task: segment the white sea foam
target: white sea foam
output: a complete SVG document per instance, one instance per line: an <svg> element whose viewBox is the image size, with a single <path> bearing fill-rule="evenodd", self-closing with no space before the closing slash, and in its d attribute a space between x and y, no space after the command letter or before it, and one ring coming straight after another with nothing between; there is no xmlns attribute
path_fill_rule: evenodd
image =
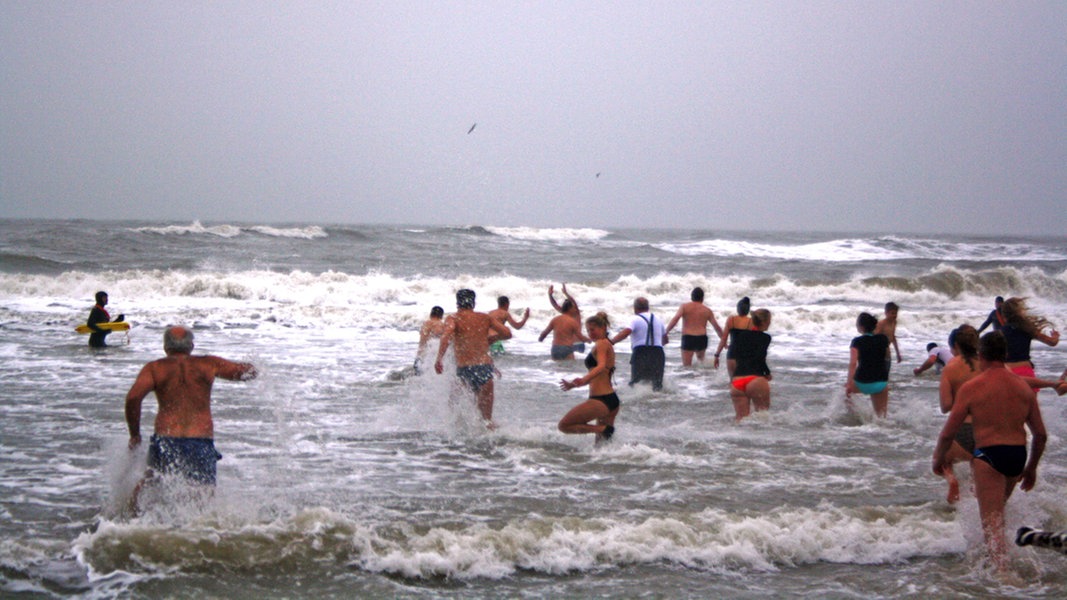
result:
<svg viewBox="0 0 1067 600"><path fill-rule="evenodd" d="M608 236L610 232L604 230L587 228L543 228L521 227L502 227L486 226L486 230L496 235L527 241L572 242L592 241L602 239Z"/></svg>
<svg viewBox="0 0 1067 600"><path fill-rule="evenodd" d="M313 225L288 228L281 228L263 225L243 227L236 225L224 224L205 226L198 220L189 225L176 225L133 228L134 231L167 235L180 235L203 234L212 235L225 238L230 238L238 236L245 232L254 232L266 236L287 238L308 239L324 238L329 236L322 227Z"/></svg>
<svg viewBox="0 0 1067 600"><path fill-rule="evenodd" d="M215 513L187 518L180 529L147 519L129 523L102 521L94 532L82 534L73 544L77 557L98 578L116 571L153 572L203 568L208 565L245 569L269 567L283 560L289 569L323 560L347 560L369 571L391 573L406 577L502 578L521 570L559 574L666 561L692 568L771 571L790 566L820 562L856 564L890 564L918 557L956 554L968 548L960 528L952 519L945 520L927 506L841 508L826 504L815 508L780 509L765 513L737 514L711 508L692 513L667 513L637 521L603 518L543 517L512 521L498 526L477 524L421 529L402 522L375 526L333 510L313 507L270 522L247 521L249 515Z"/></svg>
<svg viewBox="0 0 1067 600"><path fill-rule="evenodd" d="M944 241L906 238L895 236L884 236L870 239L846 238L813 243L787 244L758 243L732 239L711 239L680 243L663 243L654 245L661 250L688 256L748 257L821 262L837 262L890 261L915 259L941 261L1001 262L1008 260L1040 262L1045 261L1063 261L1066 257L1062 251L1021 243Z"/></svg>

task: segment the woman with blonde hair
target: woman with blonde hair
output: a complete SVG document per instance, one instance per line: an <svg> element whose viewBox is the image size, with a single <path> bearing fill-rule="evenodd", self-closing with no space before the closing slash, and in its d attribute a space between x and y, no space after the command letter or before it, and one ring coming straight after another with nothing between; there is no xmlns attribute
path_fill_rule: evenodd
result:
<svg viewBox="0 0 1067 600"><path fill-rule="evenodd" d="M571 434L595 433L597 443L611 439L615 430L614 423L620 407L620 401L614 389L612 380L615 369L615 354L614 347L608 338L607 334L610 323L606 313L600 312L586 320L586 327L589 338L593 341L594 347L584 360L588 371L586 375L569 381L563 378L560 383L560 388L565 391L578 387L589 385L589 398L568 411L560 421L558 427L561 432Z"/></svg>
<svg viewBox="0 0 1067 600"><path fill-rule="evenodd" d="M753 408L757 411L770 410L770 389L769 382L772 376L766 361L767 353L771 338L766 332L771 322L771 312L765 309L757 309L751 313L751 329L735 330L732 334L734 338L733 342L735 367L731 379L730 392L735 411L735 418L738 422L745 417L750 415Z"/></svg>

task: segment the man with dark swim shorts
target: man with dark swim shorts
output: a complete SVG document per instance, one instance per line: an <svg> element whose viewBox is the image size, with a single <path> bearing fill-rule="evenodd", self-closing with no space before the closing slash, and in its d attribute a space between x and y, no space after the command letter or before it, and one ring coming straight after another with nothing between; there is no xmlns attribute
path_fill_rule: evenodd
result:
<svg viewBox="0 0 1067 600"><path fill-rule="evenodd" d="M129 447L134 448L141 443L140 426L142 401L152 391L159 404L149 448L147 480L155 473L180 475L192 483L214 485L216 477L216 462L220 457L213 445L213 423L210 406L212 385L217 377L229 380L250 380L258 374L250 363L238 363L214 356L192 356L194 333L183 327L175 326L167 329L164 335L164 350L167 356L149 363L142 368L126 397L125 414L130 436ZM137 495L145 481L141 481L131 500L131 506L136 507Z"/></svg>
<svg viewBox="0 0 1067 600"><path fill-rule="evenodd" d="M697 287L691 291L691 301L682 305L668 324L665 331L669 335L680 319L682 323L681 352L683 366L691 366L695 354L697 361L703 362L708 345L707 324L711 324L720 338L723 336L723 330L718 323L712 310L704 304L704 289Z"/></svg>
<svg viewBox="0 0 1067 600"><path fill-rule="evenodd" d="M444 374L443 358L451 342L455 341L456 375L466 389L474 394L480 414L490 428L495 426L491 420L494 400L493 363L489 353L490 336L500 340L511 339L511 331L505 325L486 314L474 310L476 297L474 290L462 289L456 293L457 312L446 318L444 331L441 337L435 365L436 374Z"/></svg>
<svg viewBox="0 0 1067 600"><path fill-rule="evenodd" d="M1047 437L1036 395L1025 381L1005 368L1004 361L1008 345L1001 332L991 332L982 337L979 348L979 365L982 372L961 386L940 436L933 457L933 471L940 476L949 464L947 454L957 432L967 417L971 417L975 443L972 471L986 545L993 563L1000 572L1007 568L1004 514L1005 506L1016 484L1021 480L1020 488L1027 492L1035 486L1038 464L1045 448ZM1032 435L1030 452L1027 458L1027 427Z"/></svg>

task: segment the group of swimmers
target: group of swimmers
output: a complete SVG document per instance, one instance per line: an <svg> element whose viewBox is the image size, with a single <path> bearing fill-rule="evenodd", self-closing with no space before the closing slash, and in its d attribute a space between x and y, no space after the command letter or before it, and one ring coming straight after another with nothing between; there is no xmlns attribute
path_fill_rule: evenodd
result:
<svg viewBox="0 0 1067 600"><path fill-rule="evenodd" d="M633 341L632 372L631 384L644 380L651 381L655 390L662 385L662 348L667 342L667 336L680 321L682 325L681 356L683 365L690 366L694 360L703 361L709 344L708 324L720 338L714 354L714 367L718 367L724 349L730 384L729 390L737 421L770 407L772 373L767 363L767 353L772 338L767 334L773 315L766 309L752 310L749 298L742 298L737 304L736 314L730 315L721 328L712 310L704 304L704 291L699 287L692 290L690 302L682 304L665 328L649 310L647 300L639 297L635 303L634 325L605 340L612 345L628 337L635 328L642 328ZM881 418L888 415L889 375L894 354L898 363L903 361L896 335L899 306L889 301L880 320L865 311L856 319L857 336L850 342L850 356L845 391L849 403L853 394L864 394L870 397L874 413ZM484 418L491 423L493 356L502 352L503 330L510 337L508 326L520 330L529 319L529 308L518 321L511 315L509 298L500 296L497 307L486 316L500 328L486 331L488 349L483 357L480 347L458 361L458 375L475 393ZM1034 339L1053 345L1059 341L1056 330L1047 335L1042 331L1049 325L1046 320L1027 317L1023 299L1013 298L1007 302L998 297L994 328L1009 337L1009 368L1021 375L1034 377L1029 362L1029 340ZM540 342L552 334L551 357L555 360L572 360L577 353L585 352L585 344L598 341L588 330L607 321L607 316L599 312L597 323L585 322L586 332L582 330L581 311L577 301L563 285L563 302L556 301L554 285L548 288L549 301L559 314L553 318L539 336ZM441 307L434 307L420 331L419 357L433 338L444 338L448 322ZM610 360L609 370L614 371L614 353L602 359L596 350L587 357L587 362ZM1067 389L1061 381L1034 380L1036 386ZM451 333L464 339L464 351L470 346L466 332L453 329ZM486 366L477 367L484 375L473 379L469 374L473 363ZM568 418L560 427L576 433ZM473 291L465 290L465 296L473 303ZM618 409L613 400L609 407L613 416ZM440 343L445 348L451 341L451 335ZM929 365L925 363L914 374L924 372ZM937 356L943 363L948 353L942 352ZM1016 325L1008 324L1009 316Z"/></svg>

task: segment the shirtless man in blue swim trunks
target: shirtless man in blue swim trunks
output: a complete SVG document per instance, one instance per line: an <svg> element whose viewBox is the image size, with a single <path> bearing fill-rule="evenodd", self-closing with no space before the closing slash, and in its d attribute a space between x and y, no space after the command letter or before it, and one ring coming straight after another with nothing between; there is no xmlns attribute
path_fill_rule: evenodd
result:
<svg viewBox="0 0 1067 600"><path fill-rule="evenodd" d="M490 341L510 339L512 333L506 326L491 318L488 314L475 311L475 292L469 289L460 289L456 295L458 312L447 317L435 364L435 373L442 374L444 370L443 358L451 342L455 341L456 376L464 386L475 395L478 408L488 427L493 428L492 415L494 399L494 366L489 351Z"/></svg>
<svg viewBox="0 0 1067 600"><path fill-rule="evenodd" d="M974 459L971 464L976 495L987 548L997 570L1003 572L1007 567L1004 513L1006 503L1017 483L1021 481L1021 489L1028 491L1034 487L1038 463L1044 451L1047 435L1035 393L1023 379L1009 371L1004 364L1007 348L1004 336L999 332L991 332L981 338L979 349L979 367L982 372L960 387L948 418L939 437L932 461L933 473L941 475L949 465L947 454L958 430L967 417L971 417L975 442ZM1032 436L1029 457L1026 446L1027 426Z"/></svg>
<svg viewBox="0 0 1067 600"><path fill-rule="evenodd" d="M130 435L129 448L136 448L141 442L140 425L142 400L153 391L159 404L149 448L147 481L154 473L179 474L195 484L214 485L216 480L216 462L220 457L213 444L213 424L210 406L212 385L216 377L231 380L250 380L258 373L250 363L237 363L215 356L192 356L194 334L184 327L176 326L167 329L164 335L164 350L167 357L145 364L125 398L125 415ZM135 507L142 481L130 502Z"/></svg>

